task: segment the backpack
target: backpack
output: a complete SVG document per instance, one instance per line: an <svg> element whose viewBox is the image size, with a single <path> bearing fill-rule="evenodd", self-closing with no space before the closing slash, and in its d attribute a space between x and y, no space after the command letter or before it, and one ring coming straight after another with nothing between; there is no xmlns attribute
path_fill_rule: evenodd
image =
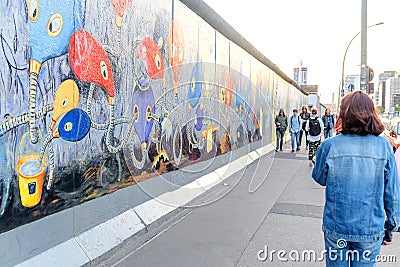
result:
<svg viewBox="0 0 400 267"><path fill-rule="evenodd" d="M309 122L309 134L312 136L319 136L321 133L321 128L320 123L318 119L318 117L314 118L316 119L310 119Z"/></svg>

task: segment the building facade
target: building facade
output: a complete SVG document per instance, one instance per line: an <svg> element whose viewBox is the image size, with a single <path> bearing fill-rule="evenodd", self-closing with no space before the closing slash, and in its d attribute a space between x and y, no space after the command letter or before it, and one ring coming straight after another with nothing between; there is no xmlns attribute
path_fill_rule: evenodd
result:
<svg viewBox="0 0 400 267"><path fill-rule="evenodd" d="M308 72L307 67L302 65L303 64L301 60L300 65L300 67L297 67L293 68L293 79L298 85L303 86L301 85L306 85L308 84L307 81Z"/></svg>
<svg viewBox="0 0 400 267"><path fill-rule="evenodd" d="M384 107L385 113L387 113L391 114L398 110L400 107L400 78L398 77L394 77L387 79L385 83L385 103Z"/></svg>
<svg viewBox="0 0 400 267"><path fill-rule="evenodd" d="M383 73L379 74L379 82L377 90L375 90L374 94L375 102L376 106L385 107L386 103L386 80L390 78L392 78L396 76L396 71L384 71Z"/></svg>

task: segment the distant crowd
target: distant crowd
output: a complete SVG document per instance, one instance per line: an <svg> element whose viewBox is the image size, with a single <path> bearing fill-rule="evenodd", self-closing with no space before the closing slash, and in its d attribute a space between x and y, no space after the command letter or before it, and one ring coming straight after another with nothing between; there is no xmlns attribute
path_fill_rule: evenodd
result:
<svg viewBox="0 0 400 267"><path fill-rule="evenodd" d="M308 150L310 167L312 167L315 162L315 158L316 152L322 140L322 135L326 140L334 135L336 115L331 114L331 110L327 108L322 118L318 117L318 109L313 108L309 111L307 107L303 106L300 115L297 109L293 109L293 113L288 120L283 109L280 110L278 115L275 117L276 133L277 138L276 145L276 152L283 151L283 142L285 133L288 129L291 136L291 152L300 151L302 142L304 136L306 145L305 149Z"/></svg>

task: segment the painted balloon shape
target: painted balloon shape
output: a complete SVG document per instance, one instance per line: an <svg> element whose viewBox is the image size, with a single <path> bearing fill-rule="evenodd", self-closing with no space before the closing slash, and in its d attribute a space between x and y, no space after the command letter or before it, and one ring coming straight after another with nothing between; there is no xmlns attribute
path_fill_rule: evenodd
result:
<svg viewBox="0 0 400 267"><path fill-rule="evenodd" d="M141 143L147 143L149 135L151 131L153 124L153 119L147 116L149 112L154 113L155 111L155 101L153 91L151 87L145 91L139 89L138 85L136 85L133 95L133 100L132 104L133 110L132 109L133 114L138 113L138 118L134 122L134 126L137 134Z"/></svg>
<svg viewBox="0 0 400 267"><path fill-rule="evenodd" d="M141 42L138 48L138 51L136 57L142 60L145 66L148 75L153 79L160 79L164 77L164 65L161 53L157 45L153 39L149 37L145 37Z"/></svg>
<svg viewBox="0 0 400 267"><path fill-rule="evenodd" d="M61 120L58 127L58 131L62 139L72 142L76 142L82 140L86 136L90 129L90 123L91 125L90 119L86 112L79 108L75 108L70 111L66 114L64 116Z"/></svg>
<svg viewBox="0 0 400 267"><path fill-rule="evenodd" d="M54 98L54 102L53 106L54 108L52 116L52 120L50 128L53 129L59 117L73 109L78 107L80 97L79 96L79 90L77 85L74 80L68 79L61 83L55 94Z"/></svg>
<svg viewBox="0 0 400 267"><path fill-rule="evenodd" d="M69 39L72 33L78 29L82 29L82 11L81 0L27 0L28 19L30 56L31 59L41 63L48 59L56 57L67 53Z"/></svg>
<svg viewBox="0 0 400 267"><path fill-rule="evenodd" d="M117 27L121 28L122 26L123 15L124 15L126 11L132 4L133 0L111 0L111 3L114 9L116 18L116 23Z"/></svg>
<svg viewBox="0 0 400 267"><path fill-rule="evenodd" d="M204 114L203 109L200 105L197 107L196 114L196 121L195 128L198 132L199 131L202 129L203 125L203 116Z"/></svg>
<svg viewBox="0 0 400 267"><path fill-rule="evenodd" d="M69 59L72 70L78 79L83 82L90 82L102 86L106 91L109 97L112 98L115 96L114 81L113 74L110 61L106 53L99 43L95 39L91 34L83 30L79 30L74 32L70 39L69 50Z"/></svg>
<svg viewBox="0 0 400 267"><path fill-rule="evenodd" d="M169 32L168 39L170 62L173 72L175 84L176 83L178 82L181 69L183 61L184 61L184 40L183 31L180 25L177 21L172 21Z"/></svg>
<svg viewBox="0 0 400 267"><path fill-rule="evenodd" d="M190 106L193 108L197 105L201 96L202 84L202 78L201 76L199 63L196 63L192 70L191 77L191 82L189 83L188 98Z"/></svg>

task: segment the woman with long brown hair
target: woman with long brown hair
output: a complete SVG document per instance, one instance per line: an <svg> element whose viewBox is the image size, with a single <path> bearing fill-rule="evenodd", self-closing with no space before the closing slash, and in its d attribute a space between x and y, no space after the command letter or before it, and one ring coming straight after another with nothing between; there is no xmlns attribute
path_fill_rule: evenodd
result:
<svg viewBox="0 0 400 267"><path fill-rule="evenodd" d="M331 112L330 108L326 108L325 113L322 117L322 120L324 124L324 140L333 136L333 130L335 122L334 116L331 113Z"/></svg>
<svg viewBox="0 0 400 267"><path fill-rule="evenodd" d="M323 231L325 236L326 262L326 266L350 266L375 266L377 257L380 253L381 244L387 245L391 242L391 231L397 231L400 221L400 204L399 181L395 160L391 146L385 138L379 136L385 128L376 114L372 100L363 91L356 91L345 96L342 101L336 129L341 133L324 141L320 146L317 152L315 167L312 174L313 179L322 186L326 186L325 201L323 220ZM357 255L360 257L348 257L352 255Z"/></svg>

